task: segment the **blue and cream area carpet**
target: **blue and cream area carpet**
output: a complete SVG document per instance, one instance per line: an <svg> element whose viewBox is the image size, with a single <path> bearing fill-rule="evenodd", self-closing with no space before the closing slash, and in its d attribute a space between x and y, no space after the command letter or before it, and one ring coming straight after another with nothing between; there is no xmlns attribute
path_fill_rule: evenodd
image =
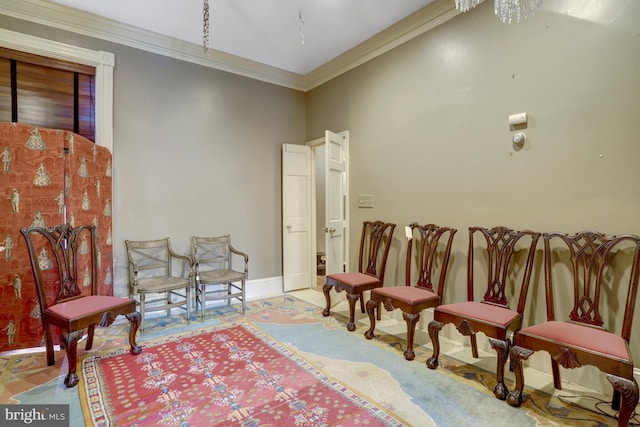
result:
<svg viewBox="0 0 640 427"><path fill-rule="evenodd" d="M222 327L245 322L253 325L328 377L362 396L410 425L447 427L472 426L616 426L616 418L585 410L533 389L526 389L526 399L521 408L513 408L493 396L494 374L441 354L441 368L429 370L424 363L428 355L423 348L416 346L416 360L409 362L404 359L402 353L405 343L402 339L389 335L370 341L363 337L365 328L361 325L355 332L348 332L345 327L346 319L336 314L326 318L321 315L322 308L288 294L248 303L245 315L234 306L209 309L204 322L194 317L188 326L182 315L146 318L144 335L137 341L143 348L172 335ZM70 404L70 426L85 426L79 386L68 390L62 382L67 369L64 351L56 353L56 366L47 367L44 353L0 355L0 403L49 404ZM106 328L97 328L93 350L87 354L79 344L78 363L96 352L106 352L128 347L127 324L125 320Z"/></svg>

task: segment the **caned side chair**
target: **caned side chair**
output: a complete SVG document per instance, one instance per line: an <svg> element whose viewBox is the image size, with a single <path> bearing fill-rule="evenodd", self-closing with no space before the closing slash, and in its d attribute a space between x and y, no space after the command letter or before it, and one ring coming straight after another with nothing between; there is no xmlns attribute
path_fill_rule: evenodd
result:
<svg viewBox="0 0 640 427"><path fill-rule="evenodd" d="M190 323L191 305L191 291L193 287L193 263L190 256L177 253L172 249L169 237L163 239L140 241L125 240L128 259L129 283L129 293L131 298L137 299L142 319L140 329L144 331L144 317L147 312L166 310L167 316L172 308L179 308L186 311L186 323ZM178 268L179 272L174 273Z"/></svg>
<svg viewBox="0 0 640 427"><path fill-rule="evenodd" d="M226 300L228 307L234 299L240 302L243 315L246 310L246 281L248 277L248 264L249 258L247 254L235 248L231 243L231 235L205 237L191 236L191 255L194 262L195 290L196 309L200 310L202 320L205 316L206 301ZM234 258L236 262L236 268L234 268Z"/></svg>

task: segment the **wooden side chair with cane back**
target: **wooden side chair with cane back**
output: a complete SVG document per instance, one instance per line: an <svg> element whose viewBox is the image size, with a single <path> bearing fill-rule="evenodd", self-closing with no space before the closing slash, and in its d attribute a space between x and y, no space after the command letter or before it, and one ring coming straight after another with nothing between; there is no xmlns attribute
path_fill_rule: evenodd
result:
<svg viewBox="0 0 640 427"><path fill-rule="evenodd" d="M202 320L205 316L206 301L222 300L227 302L229 307L233 298L241 303L242 313L244 314L246 309L245 286L248 275L248 255L232 246L230 234L222 236L205 237L191 236L191 255L194 262L195 290L196 309L200 309ZM236 262L236 267L234 268L234 257Z"/></svg>
<svg viewBox="0 0 640 427"><path fill-rule="evenodd" d="M326 307L323 311L323 316L329 316L331 307L330 291L333 287L337 292L345 291L349 305L350 317L346 328L350 331L355 331L355 303L360 300L361 313L365 313L365 304L362 297L364 292L383 286L385 270L393 234L396 224L379 221L364 221L362 231L359 251L358 272L352 272L336 273L327 275L323 291L326 302Z"/></svg>
<svg viewBox="0 0 640 427"><path fill-rule="evenodd" d="M125 240L128 259L129 283L129 293L131 298L137 298L142 318L141 323L141 331L144 331L144 318L146 312L165 310L168 316L174 307L186 310L186 321L189 325L191 310L191 291L193 287L193 263L190 256L177 253L172 249L169 237L163 239L140 241Z"/></svg>
<svg viewBox="0 0 640 427"><path fill-rule="evenodd" d="M77 345L87 329L86 351L91 350L93 343L95 326L107 327L120 315L126 316L130 324L129 337L130 353L136 355L142 352L142 348L136 344L136 335L140 324L141 316L136 310L136 303L133 299L102 295L98 295L98 269L95 225L86 225L74 228L66 223L49 228L30 227L20 230L26 241L32 270L37 291L46 349L47 364L51 366L55 363L53 327L61 332L60 343L65 348L69 369L64 381L66 387L73 387L80 381L76 372L77 352Z"/></svg>
<svg viewBox="0 0 640 427"><path fill-rule="evenodd" d="M403 317L407 326L407 344L404 354L405 360L412 360L416 357L413 349L416 324L420 318L420 313L425 309L434 307L441 304L453 239L457 230L449 227L441 227L434 224L422 225L413 222L407 228L408 241L406 259L405 286L391 286L372 289L370 298L365 305L370 322L370 328L364 333L367 339L373 339L376 322L376 310L380 311L380 305L384 306L387 311L392 311L398 308L403 312ZM440 244L441 240L445 243Z"/></svg>
<svg viewBox="0 0 640 427"><path fill-rule="evenodd" d="M437 368L440 349L439 340L439 332L445 324L452 323L462 335L470 337L473 358L478 358L476 334L480 331L487 336L491 346L497 352L496 381L493 394L498 398L504 400L508 391L504 383L504 369L511 345L511 335L521 327L537 243L542 234L531 231L515 231L506 227L498 226L493 228L469 227L468 267L467 272L467 301L440 305L434 309L434 320L429 323L428 330L433 346L433 355L427 361L427 366L432 369ZM474 283L475 244L477 240L481 241L483 269L486 273L487 283L486 290L480 302L475 300ZM521 283L517 284L519 277L523 277ZM509 293L513 295L512 301L508 298ZM523 262L518 262L520 257L522 253ZM518 273L522 265L522 274Z"/></svg>
<svg viewBox="0 0 640 427"><path fill-rule="evenodd" d="M638 404L639 392L638 385L634 377L634 366L629 345L640 276L640 236L630 235L609 236L593 231L584 231L573 234L557 232L544 234L545 258L545 281L547 321L523 328L515 334L514 345L510 352L511 365L516 377L516 388L508 394L507 401L511 406L520 406L523 398L524 378L522 362L530 357L536 351L546 351L551 357L551 364L555 389L561 389L560 366L569 370L591 364L603 372L613 387L612 408L618 412L618 426L627 426Z"/></svg>

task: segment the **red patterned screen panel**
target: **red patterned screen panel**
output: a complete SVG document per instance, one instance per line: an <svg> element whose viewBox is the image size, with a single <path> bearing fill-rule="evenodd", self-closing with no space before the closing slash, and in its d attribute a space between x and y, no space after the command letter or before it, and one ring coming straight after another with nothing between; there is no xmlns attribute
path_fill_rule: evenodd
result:
<svg viewBox="0 0 640 427"><path fill-rule="evenodd" d="M43 337L39 305L25 241L20 232L21 228L31 226L52 226L66 221L73 225L93 224L97 225L99 258L99 289L101 294L113 295L113 254L111 242L111 187L111 154L106 148L98 146L79 135L66 131L41 128L32 125L0 122L0 159L3 163L0 180L0 351L28 348L42 345ZM39 263L52 262L45 250L39 254ZM90 283L78 283L88 293Z"/></svg>

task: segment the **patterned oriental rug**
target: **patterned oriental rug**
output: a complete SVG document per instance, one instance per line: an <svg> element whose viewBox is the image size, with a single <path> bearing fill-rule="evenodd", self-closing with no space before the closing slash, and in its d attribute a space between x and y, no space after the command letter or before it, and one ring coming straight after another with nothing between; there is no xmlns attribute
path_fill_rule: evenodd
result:
<svg viewBox="0 0 640 427"><path fill-rule="evenodd" d="M171 425L178 426L224 425L248 426L350 426L355 425L378 426L405 426L405 422L371 401L326 375L300 356L251 323L242 323L163 338L146 344L143 353L138 356L131 356L126 348L99 353L90 353L81 360L82 372L79 392L86 425L105 426Z"/></svg>

